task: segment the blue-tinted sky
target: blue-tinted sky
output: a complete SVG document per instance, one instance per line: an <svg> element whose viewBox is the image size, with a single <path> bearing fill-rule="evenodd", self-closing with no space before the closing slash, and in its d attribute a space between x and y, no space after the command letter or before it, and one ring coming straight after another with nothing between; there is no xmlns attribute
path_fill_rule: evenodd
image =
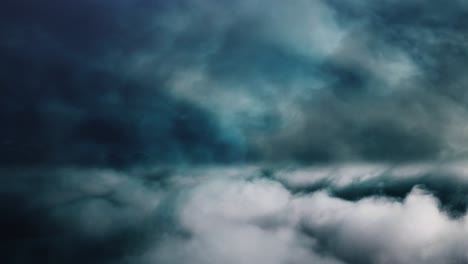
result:
<svg viewBox="0 0 468 264"><path fill-rule="evenodd" d="M6 262L17 263L140 263L178 264L257 263L468 263L466 252L468 179L464 161L468 153L468 30L468 2L463 0L443 1L404 0L236 0L80 0L3 0L0 4L0 163L1 167L0 208L6 216L0 220L0 232L8 241Z"/></svg>

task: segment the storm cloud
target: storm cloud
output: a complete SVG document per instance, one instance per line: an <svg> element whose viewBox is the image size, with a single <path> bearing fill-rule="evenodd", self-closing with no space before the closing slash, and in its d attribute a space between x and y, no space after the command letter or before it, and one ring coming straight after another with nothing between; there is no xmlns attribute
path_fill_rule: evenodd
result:
<svg viewBox="0 0 468 264"><path fill-rule="evenodd" d="M341 264L382 263L468 263L468 217L468 180L466 158L468 151L468 79L464 71L468 63L468 2L461 0L441 2L390 0L296 0L292 1L269 0L175 0L59 1L4 0L0 5L0 225L2 263L234 263L325 263Z"/></svg>
<svg viewBox="0 0 468 264"><path fill-rule="evenodd" d="M462 1L441 5L396 1L359 1L355 3L310 1L238 1L234 3L204 0L170 2L129 1L105 2L84 1L77 3L47 1L40 4L23 1L6 1L2 12L2 122L6 128L2 130L3 164L29 163L125 165L137 162L221 162L296 161L306 163L367 160L384 161L416 161L457 157L466 153L466 109L463 67L466 61L466 33L462 26L466 8Z"/></svg>

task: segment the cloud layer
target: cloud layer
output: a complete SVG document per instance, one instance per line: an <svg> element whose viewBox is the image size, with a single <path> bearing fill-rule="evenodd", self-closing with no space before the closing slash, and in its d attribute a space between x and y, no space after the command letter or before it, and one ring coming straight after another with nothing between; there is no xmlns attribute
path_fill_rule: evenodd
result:
<svg viewBox="0 0 468 264"><path fill-rule="evenodd" d="M394 168L385 165L347 164L335 167L313 167L271 172L266 178L265 168L257 166L177 169L151 168L120 172L111 169L3 170L1 174L13 176L2 187L2 211L9 211L8 215L2 218L2 236L12 242L2 247L7 250L6 261L16 263L35 261L47 263L77 263L98 261L102 263L297 263L443 263L464 263L468 261L467 250L468 220L466 216L466 193L468 183L465 166L461 164L451 164L436 168L420 166ZM453 214L450 207L454 200L443 199L448 196L464 201L464 208ZM297 187L316 186L317 181L328 182L319 187L298 192ZM397 195L385 194L396 186L406 190ZM458 183L441 187L429 183L451 181ZM354 197L344 195L351 190ZM388 177L389 171L393 171L394 177ZM288 184L280 179L290 179Z"/></svg>
<svg viewBox="0 0 468 264"><path fill-rule="evenodd" d="M449 159L466 154L466 104L464 68L466 61L466 33L463 27L467 7L461 0L442 5L425 4L420 1L296 1L292 2L243 0L233 3L205 0L165 1L103 1L83 1L79 3L48 1L40 5L23 1L7 1L2 4L2 88L2 160L4 164L81 164L123 166L139 163L182 163L283 161L308 163L343 161L416 161Z"/></svg>
<svg viewBox="0 0 468 264"><path fill-rule="evenodd" d="M468 4L462 0L454 0L447 3L416 0L293 0L173 0L101 0L61 1L3 0L0 4L0 207L1 263L84 263L239 264L272 263L281 264L468 263L468 177L465 159L468 152L468 80L464 71L468 62Z"/></svg>

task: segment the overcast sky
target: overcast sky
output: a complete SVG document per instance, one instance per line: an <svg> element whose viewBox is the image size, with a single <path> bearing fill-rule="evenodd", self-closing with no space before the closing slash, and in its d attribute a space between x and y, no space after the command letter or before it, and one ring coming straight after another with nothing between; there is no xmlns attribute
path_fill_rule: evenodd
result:
<svg viewBox="0 0 468 264"><path fill-rule="evenodd" d="M316 263L367 264L468 263L468 162L468 74L468 2L463 0L441 1L405 0L171 0L3 0L0 4L0 176L0 228L2 263L62 263L249 264L266 263L289 264Z"/></svg>

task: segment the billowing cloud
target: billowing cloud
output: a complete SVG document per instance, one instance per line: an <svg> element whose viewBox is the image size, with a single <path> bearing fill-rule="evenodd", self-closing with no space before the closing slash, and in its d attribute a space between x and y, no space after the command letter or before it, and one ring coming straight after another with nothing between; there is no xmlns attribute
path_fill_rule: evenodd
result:
<svg viewBox="0 0 468 264"><path fill-rule="evenodd" d="M463 69L466 59L465 31L461 27L467 6L458 1L441 6L413 1L360 1L349 3L342 1L296 1L290 4L279 1L240 1L233 3L204 0L189 0L167 3L142 1L60 3L51 1L40 5L29 14L28 3L8 1L3 4L2 49L5 59L2 64L2 123L8 124L2 132L3 163L29 163L129 165L139 162L178 163L285 161L308 163L342 161L417 161L452 158L465 154L467 129Z"/></svg>
<svg viewBox="0 0 468 264"><path fill-rule="evenodd" d="M235 167L206 167L178 169L150 168L119 172L109 169L66 169L2 170L3 174L13 176L2 187L2 210L8 210L8 216L2 219L2 236L17 242L5 246L11 251L6 255L7 261L26 262L30 261L79 263L98 260L103 263L250 263L266 262L277 263L384 263L463 263L468 261L466 252L468 225L466 214L466 192L468 181L463 164L447 164L437 168L422 165L391 167L384 165L349 164L336 167L313 167L295 170L268 170L259 166ZM464 207L452 211L451 206L458 202L450 197L465 201ZM457 182L438 187L437 182ZM398 194L397 188L406 189ZM298 191L297 186L303 186L302 191ZM390 170L394 176L387 177ZM317 181L324 183L317 187ZM306 186L316 186L314 190Z"/></svg>
<svg viewBox="0 0 468 264"><path fill-rule="evenodd" d="M329 0L240 0L108 1L4 0L0 5L0 195L0 226L2 263L231 263L324 264L389 263L468 263L467 241L468 177L465 159L468 152L468 80L464 70L468 64L467 33L468 4L462 0L440 3L417 0Z"/></svg>

